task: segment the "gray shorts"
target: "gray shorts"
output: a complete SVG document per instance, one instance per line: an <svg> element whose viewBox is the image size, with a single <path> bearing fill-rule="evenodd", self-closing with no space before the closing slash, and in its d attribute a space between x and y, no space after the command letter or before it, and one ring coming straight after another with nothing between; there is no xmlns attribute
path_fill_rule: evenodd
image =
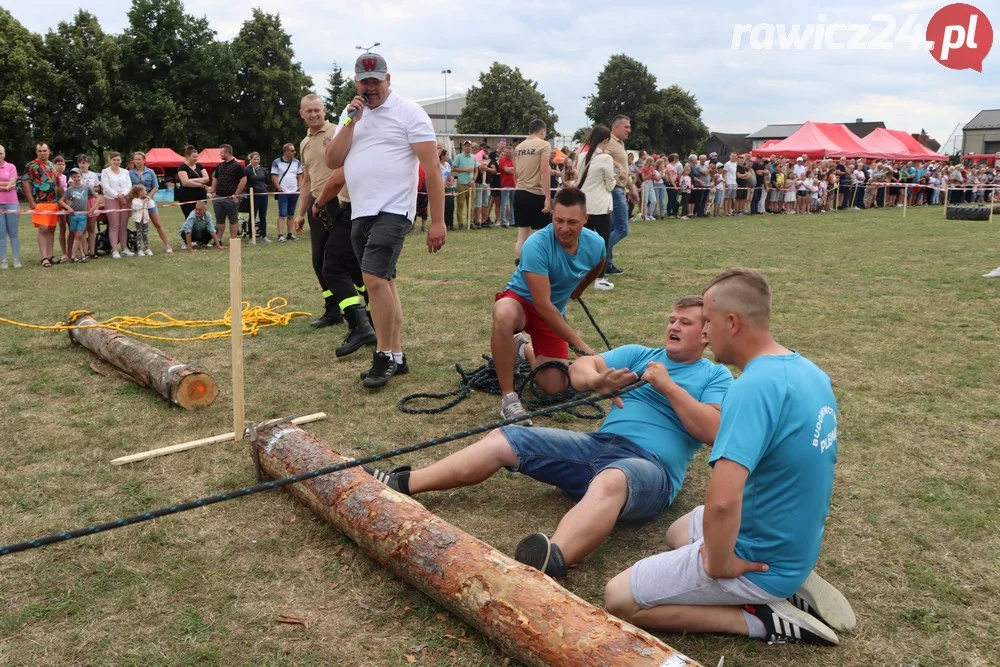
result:
<svg viewBox="0 0 1000 667"><path fill-rule="evenodd" d="M700 550L704 544L703 525L704 506L698 506L691 513L689 524L690 543L678 549L655 555L637 562L632 568L630 587L633 598L639 606L646 609L661 605L700 605L741 606L745 604L767 604L782 599L767 592L744 577L733 579L712 579L704 570Z"/></svg>
<svg viewBox="0 0 1000 667"><path fill-rule="evenodd" d="M736 188L727 186L725 190L725 199L735 199L736 195Z"/></svg>
<svg viewBox="0 0 1000 667"><path fill-rule="evenodd" d="M485 208L489 206L490 192L490 188L488 184L477 183L476 188L476 195L475 208Z"/></svg>
<svg viewBox="0 0 1000 667"><path fill-rule="evenodd" d="M412 224L407 216L393 213L381 212L377 215L360 217L352 219L351 242L363 273L367 273L389 280L396 278L396 265L409 230Z"/></svg>
<svg viewBox="0 0 1000 667"><path fill-rule="evenodd" d="M226 197L220 197L212 200L217 223L221 225L225 224L227 217L231 225L238 224L238 212L239 206L238 202Z"/></svg>

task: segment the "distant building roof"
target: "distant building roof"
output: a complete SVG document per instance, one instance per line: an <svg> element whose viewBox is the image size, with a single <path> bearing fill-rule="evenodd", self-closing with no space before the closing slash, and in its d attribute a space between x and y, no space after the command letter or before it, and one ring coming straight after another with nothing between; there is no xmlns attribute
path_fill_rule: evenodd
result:
<svg viewBox="0 0 1000 667"><path fill-rule="evenodd" d="M797 124L774 124L768 125L747 137L751 140L759 139L763 140L770 139L784 139L790 136L803 125L799 123ZM871 122L858 121L854 122L842 123L856 135L860 137L866 136L872 131L877 128L886 128L885 122Z"/></svg>
<svg viewBox="0 0 1000 667"><path fill-rule="evenodd" d="M733 133L711 132L709 139L714 138L729 152L736 152L741 154L749 152L752 148L752 140L744 133Z"/></svg>
<svg viewBox="0 0 1000 667"><path fill-rule="evenodd" d="M1000 109L986 110L981 111L968 123L963 128L964 130L989 129L996 129L1000 128Z"/></svg>

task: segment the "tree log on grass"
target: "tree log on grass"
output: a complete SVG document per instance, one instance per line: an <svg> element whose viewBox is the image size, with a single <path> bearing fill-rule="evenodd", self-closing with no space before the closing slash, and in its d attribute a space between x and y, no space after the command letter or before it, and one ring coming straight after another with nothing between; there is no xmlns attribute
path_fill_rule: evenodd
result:
<svg viewBox="0 0 1000 667"><path fill-rule="evenodd" d="M217 384L213 378L205 372L179 362L158 349L110 329L94 328L75 328L69 331L71 341L84 347L112 366L123 376L143 386L151 389L172 403L189 410L207 407L213 403L219 392ZM90 313L71 319L69 324L78 327L93 326L99 324Z"/></svg>
<svg viewBox="0 0 1000 667"><path fill-rule="evenodd" d="M674 667L698 664L675 651L655 637L582 600L539 571L519 563L441 519L413 499L391 490L357 467L288 486L288 490L317 515L362 547L369 555L406 582L422 591L494 642L509 656L526 665L604 666L659 665ZM257 450L262 471L275 480L347 461L316 438L296 426L284 424L258 430L256 440L249 445Z"/></svg>

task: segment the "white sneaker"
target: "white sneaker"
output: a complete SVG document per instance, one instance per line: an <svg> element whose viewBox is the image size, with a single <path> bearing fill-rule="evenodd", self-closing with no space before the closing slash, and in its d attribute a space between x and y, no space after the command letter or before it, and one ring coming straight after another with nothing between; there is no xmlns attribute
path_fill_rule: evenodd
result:
<svg viewBox="0 0 1000 667"><path fill-rule="evenodd" d="M267 244L271 243L271 241L268 237L264 236L259 239L259 242L262 243Z"/></svg>
<svg viewBox="0 0 1000 667"><path fill-rule="evenodd" d="M124 256L129 257L135 256L134 252L126 248L126 249L123 250L121 254Z"/></svg>
<svg viewBox="0 0 1000 667"><path fill-rule="evenodd" d="M182 242L180 248L183 252L183 250L187 250L187 247L186 242ZM194 242L192 242L192 247L194 246Z"/></svg>
<svg viewBox="0 0 1000 667"><path fill-rule="evenodd" d="M165 252L167 253L165 254L171 254L174 252L173 251L172 247L167 247ZM151 255L152 255L152 251L150 250L148 254Z"/></svg>
<svg viewBox="0 0 1000 667"><path fill-rule="evenodd" d="M153 256L154 253L153 252L151 249L147 248L146 253L147 256ZM169 253L167 254L172 253L172 249L168 249Z"/></svg>
<svg viewBox="0 0 1000 667"><path fill-rule="evenodd" d="M6 270L9 268L8 265L8 260L6 259L2 259L4 260L0 260L0 270Z"/></svg>
<svg viewBox="0 0 1000 667"><path fill-rule="evenodd" d="M609 281L605 279L597 279L594 283L594 289L598 291L610 291L614 289L614 284Z"/></svg>
<svg viewBox="0 0 1000 667"><path fill-rule="evenodd" d="M1000 267L997 268L989 272L990 273L983 274L983 277L988 278L1000 278Z"/></svg>
<svg viewBox="0 0 1000 667"><path fill-rule="evenodd" d="M115 259L121 259L121 255L117 249L113 251L112 256Z"/></svg>
<svg viewBox="0 0 1000 667"><path fill-rule="evenodd" d="M19 259L14 259L13 262L13 266L15 269L19 269L23 267Z"/></svg>
<svg viewBox="0 0 1000 667"><path fill-rule="evenodd" d="M136 254L140 257L144 257L146 256L146 252L144 250L140 249Z"/></svg>

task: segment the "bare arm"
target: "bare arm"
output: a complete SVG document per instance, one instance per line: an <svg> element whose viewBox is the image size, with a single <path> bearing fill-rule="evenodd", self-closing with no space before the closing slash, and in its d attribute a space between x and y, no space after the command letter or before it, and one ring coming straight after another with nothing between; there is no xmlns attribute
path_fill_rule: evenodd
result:
<svg viewBox="0 0 1000 667"><path fill-rule="evenodd" d="M533 304L540 317L553 332L568 343L592 355L592 350L566 321L563 316L551 301L551 285L548 275L529 272L524 272L524 276L530 290Z"/></svg>
<svg viewBox="0 0 1000 667"><path fill-rule="evenodd" d="M278 193L282 192L280 184L278 180L278 176L274 174L271 174L271 179L273 186Z"/></svg>
<svg viewBox="0 0 1000 667"><path fill-rule="evenodd" d="M242 194L244 191L246 186L247 180L246 176L243 176L240 181L236 190L234 197L235 198Z"/></svg>
<svg viewBox="0 0 1000 667"><path fill-rule="evenodd" d="M337 196L344 186L346 182L345 176L343 168L332 170L330 177L327 180L318 198L314 201L313 206L320 209L324 207Z"/></svg>
<svg viewBox="0 0 1000 667"><path fill-rule="evenodd" d="M598 278L605 265L605 261L603 260L585 276L574 290L570 298L573 299L579 299L580 297L590 285L592 283Z"/></svg>
<svg viewBox="0 0 1000 667"><path fill-rule="evenodd" d="M750 563L739 558L734 551L741 523L742 496L749 471L744 466L723 458L716 461L708 484L703 521L705 542L702 553L703 562L707 574L716 579L735 578L749 571L767 571L768 565L759 563Z"/></svg>
<svg viewBox="0 0 1000 667"><path fill-rule="evenodd" d="M306 212L311 204L311 181L308 172L304 172L301 179L300 191L301 193L295 214L295 219L301 221L305 216Z"/></svg>
<svg viewBox="0 0 1000 667"><path fill-rule="evenodd" d="M411 144L412 148L425 172L425 188L428 194L431 222L427 236L427 244L429 252L435 252L443 246L446 240L446 230L444 220L444 185L437 155L437 142L420 142Z"/></svg>
<svg viewBox="0 0 1000 667"><path fill-rule="evenodd" d="M540 179L544 194L544 202L543 213L548 213L551 209L551 169L547 157L540 157Z"/></svg>

